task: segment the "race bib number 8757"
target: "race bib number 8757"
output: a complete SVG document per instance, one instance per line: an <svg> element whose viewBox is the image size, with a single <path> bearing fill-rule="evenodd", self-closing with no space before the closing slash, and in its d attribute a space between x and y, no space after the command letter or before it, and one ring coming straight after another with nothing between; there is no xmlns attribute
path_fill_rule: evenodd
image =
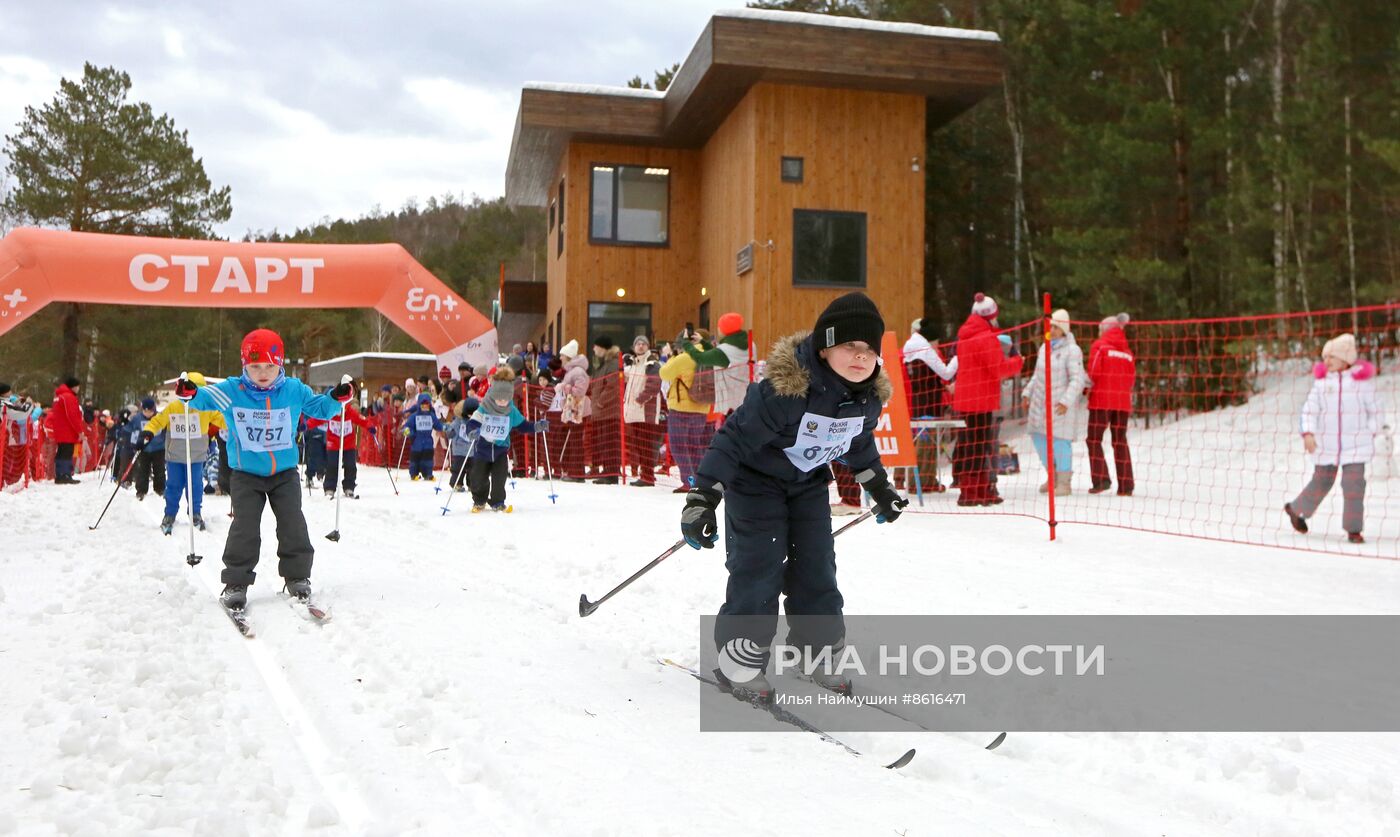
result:
<svg viewBox="0 0 1400 837"><path fill-rule="evenodd" d="M241 447L245 450L257 452L272 452L289 449L294 446L294 433L289 409L258 410L254 409L238 408L233 411L235 428Z"/></svg>

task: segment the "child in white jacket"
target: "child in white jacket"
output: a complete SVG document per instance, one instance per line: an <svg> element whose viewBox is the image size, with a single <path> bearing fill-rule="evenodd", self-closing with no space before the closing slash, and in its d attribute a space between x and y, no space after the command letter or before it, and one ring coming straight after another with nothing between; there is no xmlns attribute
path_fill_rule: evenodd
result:
<svg viewBox="0 0 1400 837"><path fill-rule="evenodd" d="M1311 480L1299 496L1283 507L1294 529L1302 534L1308 531L1307 522L1330 490L1341 470L1344 503L1342 525L1352 543L1363 543L1365 466L1374 455L1374 436L1384 424L1384 416L1374 386L1375 369L1369 362L1359 361L1355 337L1347 332L1328 342L1322 351L1322 361L1314 367L1315 381L1301 413L1300 428L1306 452L1315 456L1315 469Z"/></svg>

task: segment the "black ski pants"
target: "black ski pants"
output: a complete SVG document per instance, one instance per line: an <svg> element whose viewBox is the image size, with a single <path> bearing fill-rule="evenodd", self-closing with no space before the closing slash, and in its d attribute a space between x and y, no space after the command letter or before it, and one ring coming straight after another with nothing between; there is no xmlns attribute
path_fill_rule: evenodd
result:
<svg viewBox="0 0 1400 837"><path fill-rule="evenodd" d="M830 617L825 619L801 620L801 631L794 623L787 644L819 649L837 644L844 638L843 598L838 588L827 478L816 475L798 482L789 482L743 467L724 491L726 568L729 573L725 602L716 621L715 640L718 649L735 640L749 640L765 651L770 647L776 631L779 596L783 595L786 615Z"/></svg>
<svg viewBox="0 0 1400 837"><path fill-rule="evenodd" d="M314 554L302 508L301 485L297 469L292 468L271 476L259 476L235 469L231 475L231 504L234 517L228 533L223 555L224 569L221 577L224 584L253 585L261 547L260 523L264 505L269 504L276 519L278 567L279 575L286 579L310 578Z"/></svg>

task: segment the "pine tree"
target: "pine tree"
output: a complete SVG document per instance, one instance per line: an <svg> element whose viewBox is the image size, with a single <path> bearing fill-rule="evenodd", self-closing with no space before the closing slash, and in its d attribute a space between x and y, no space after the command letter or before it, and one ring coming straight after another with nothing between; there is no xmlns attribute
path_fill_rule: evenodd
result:
<svg viewBox="0 0 1400 837"><path fill-rule="evenodd" d="M113 68L85 64L81 81L61 80L57 97L39 109L28 106L15 134L6 136L7 173L15 183L3 206L11 217L38 224L62 226L75 231L194 237L212 237L214 224L226 221L231 215L230 188L214 188L189 145L187 133L177 130L169 115L156 115L148 104L127 102L131 86L130 76ZM76 375L81 328L82 305L68 303L63 314L61 375Z"/></svg>

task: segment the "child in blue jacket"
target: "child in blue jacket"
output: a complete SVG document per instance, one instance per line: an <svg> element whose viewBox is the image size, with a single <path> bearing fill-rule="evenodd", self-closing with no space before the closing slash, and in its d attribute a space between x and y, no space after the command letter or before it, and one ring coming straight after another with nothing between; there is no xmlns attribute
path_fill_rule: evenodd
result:
<svg viewBox="0 0 1400 837"><path fill-rule="evenodd" d="M310 577L314 553L302 512L296 431L301 415L324 419L337 416L354 395L348 376L327 395L316 395L308 385L283 373L285 347L280 337L269 329L256 329L245 336L241 347L242 375L200 388L183 375L176 388L177 397L188 402L188 409L221 411L229 429L225 467L231 468L230 488L233 518L224 547L222 580L225 585L221 598L226 608L237 612L245 608L247 587L253 583L260 550L260 523L264 505L270 505L277 520L279 571L289 594L305 602L311 595Z"/></svg>
<svg viewBox="0 0 1400 837"><path fill-rule="evenodd" d="M870 495L877 522L894 521L907 503L890 485L872 434L893 388L879 361L884 322L873 301L855 291L834 300L820 316L813 331L784 337L770 351L764 381L750 386L743 401L714 436L694 476L681 517L682 536L694 548L712 548L718 537L716 509L722 498L726 503L726 599L715 625L719 683L745 700L771 701L772 688L765 676L776 628L780 596L788 616L825 617L791 625L787 642L814 660L830 649L832 660L839 660L844 639L843 598L837 584L828 484L833 480L829 463L840 458ZM807 674L821 686L849 694L850 681L819 668Z"/></svg>
<svg viewBox="0 0 1400 837"><path fill-rule="evenodd" d="M437 444L438 435L446 429L434 412L431 394L421 392L417 397L417 408L406 416L402 429L403 435L410 439L410 469L411 480L416 481L420 479L433 480L434 451Z"/></svg>
<svg viewBox="0 0 1400 837"><path fill-rule="evenodd" d="M545 432L548 428L547 419L531 422L524 419L514 402L514 371L508 366L501 366L492 376L492 380L484 397L466 425L467 432L476 436L470 455L471 467L469 479L473 502L473 512L480 512L488 501L492 510L498 512L511 510L506 504L505 484L508 473L508 458L511 432L517 430L524 433Z"/></svg>

